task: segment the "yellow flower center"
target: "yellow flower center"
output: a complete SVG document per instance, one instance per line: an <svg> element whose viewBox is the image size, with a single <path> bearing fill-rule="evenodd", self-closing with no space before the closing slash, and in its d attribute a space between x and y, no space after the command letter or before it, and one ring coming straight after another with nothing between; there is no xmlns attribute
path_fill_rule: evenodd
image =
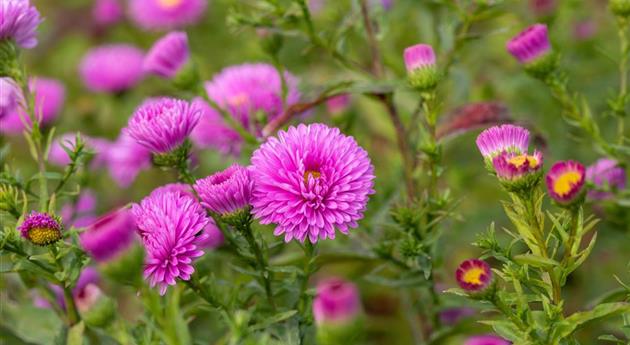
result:
<svg viewBox="0 0 630 345"><path fill-rule="evenodd" d="M41 246L50 244L55 242L61 238L61 233L57 229L47 228L33 228L28 231L28 236L31 242L37 245Z"/></svg>
<svg viewBox="0 0 630 345"><path fill-rule="evenodd" d="M536 157L530 155L525 154L521 155L515 156L508 160L509 163L517 167L522 167L523 165L527 165L531 168L535 168L537 167L539 163Z"/></svg>
<svg viewBox="0 0 630 345"><path fill-rule="evenodd" d="M183 0L157 0L158 4L163 8L168 9L175 7L181 4Z"/></svg>
<svg viewBox="0 0 630 345"><path fill-rule="evenodd" d="M564 196L570 193L571 191L578 183L581 180L582 176L580 173L573 171L569 171L559 176L555 181L553 185L553 191L560 196Z"/></svg>
<svg viewBox="0 0 630 345"><path fill-rule="evenodd" d="M228 104L234 107L238 107L249 103L249 98L246 93L242 93L237 95L236 95L228 99Z"/></svg>
<svg viewBox="0 0 630 345"><path fill-rule="evenodd" d="M316 171L311 170L307 170L304 174L304 182L307 183L308 183L309 176L315 179L319 178L321 175L321 173Z"/></svg>
<svg viewBox="0 0 630 345"><path fill-rule="evenodd" d="M465 272L462 278L463 281L469 284L478 285L482 285L481 277L485 274L485 270L483 268L479 267L473 267Z"/></svg>

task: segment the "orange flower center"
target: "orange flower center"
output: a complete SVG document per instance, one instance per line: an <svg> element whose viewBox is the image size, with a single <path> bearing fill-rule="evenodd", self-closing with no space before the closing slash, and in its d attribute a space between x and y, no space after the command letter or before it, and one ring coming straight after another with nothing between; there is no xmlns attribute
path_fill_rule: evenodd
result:
<svg viewBox="0 0 630 345"><path fill-rule="evenodd" d="M37 245L47 245L55 242L60 239L61 235L57 229L45 228L33 228L28 231L28 236L31 241L32 242Z"/></svg>
<svg viewBox="0 0 630 345"><path fill-rule="evenodd" d="M485 270L483 268L479 267L473 267L465 272L462 278L463 281L469 284L478 285L482 285L481 277L485 274Z"/></svg>
<svg viewBox="0 0 630 345"><path fill-rule="evenodd" d="M249 100L249 98L246 93L241 93L229 98L227 103L231 106L235 107L239 107L248 104Z"/></svg>
<svg viewBox="0 0 630 345"><path fill-rule="evenodd" d="M536 168L539 164L538 159L534 156L533 156L525 154L521 155L515 156L508 160L509 163L519 168L525 165L527 165L531 168Z"/></svg>
<svg viewBox="0 0 630 345"><path fill-rule="evenodd" d="M574 171L570 171L564 173L557 178L554 182L553 187L553 191L560 196L564 196L570 193L574 187L578 184L582 177L580 173Z"/></svg>
<svg viewBox="0 0 630 345"><path fill-rule="evenodd" d="M304 182L307 183L308 183L309 176L315 179L319 178L321 175L321 173L317 171L310 170L306 170L304 174Z"/></svg>
<svg viewBox="0 0 630 345"><path fill-rule="evenodd" d="M183 0L157 0L158 4L163 8L168 9L175 7L181 4Z"/></svg>

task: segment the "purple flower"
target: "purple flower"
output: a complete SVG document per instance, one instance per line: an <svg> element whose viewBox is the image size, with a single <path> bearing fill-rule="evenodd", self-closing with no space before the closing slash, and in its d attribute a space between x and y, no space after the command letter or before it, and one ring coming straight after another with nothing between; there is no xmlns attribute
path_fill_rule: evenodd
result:
<svg viewBox="0 0 630 345"><path fill-rule="evenodd" d="M0 40L6 39L15 41L21 48L34 48L38 43L36 35L36 31L38 26L42 20L38 11L34 6L31 6L29 0L2 0L0 3Z"/></svg>
<svg viewBox="0 0 630 345"><path fill-rule="evenodd" d="M129 0L129 13L132 20L141 28L147 30L167 30L186 26L197 23L203 15L207 6L207 0Z"/></svg>
<svg viewBox="0 0 630 345"><path fill-rule="evenodd" d="M566 206L580 200L583 195L585 180L585 167L579 162L569 160L556 162L547 173L546 180L547 187L550 197L555 200L558 204Z"/></svg>
<svg viewBox="0 0 630 345"><path fill-rule="evenodd" d="M109 261L116 257L130 247L134 239L135 223L134 219L129 210L125 208L121 208L113 211L100 218L90 225L87 230L80 234L80 244L96 261L101 262Z"/></svg>
<svg viewBox="0 0 630 345"><path fill-rule="evenodd" d="M49 153L49 161L54 164L61 166L65 166L70 164L71 160L68 154L62 146L62 144L71 150L76 149L76 133L67 133L52 142ZM111 143L104 139L90 137L82 135L81 137L85 144L87 150L91 151L94 155L91 160L90 167L92 169L97 169L105 165L108 159Z"/></svg>
<svg viewBox="0 0 630 345"><path fill-rule="evenodd" d="M62 83L55 79L39 78L34 78L29 81L29 90L34 96L34 115L39 121L40 125L44 126L53 122L59 115L65 99L65 89ZM26 112L23 107L23 100L21 91L14 86L2 92L13 93L6 96L9 98L6 102L14 105L11 110L7 107L5 118L0 118L0 132L12 134L20 133L28 128L24 126L32 127L30 116ZM13 84L8 81L8 85ZM3 83L0 86L7 85Z"/></svg>
<svg viewBox="0 0 630 345"><path fill-rule="evenodd" d="M75 203L71 202L64 205L59 213L62 220L67 226L82 227L89 225L96 219L94 212L96 208L97 199L93 190L86 189L81 191Z"/></svg>
<svg viewBox="0 0 630 345"><path fill-rule="evenodd" d="M182 144L186 139L199 120L201 113L200 109L193 106L187 101L170 98L147 99L140 107L138 107L130 119L126 131L129 135L139 143L155 153L168 153Z"/></svg>
<svg viewBox="0 0 630 345"><path fill-rule="evenodd" d="M472 259L462 262L456 271L456 280L461 288L469 292L478 292L486 289L491 284L493 275L490 266L485 261L477 259Z"/></svg>
<svg viewBox="0 0 630 345"><path fill-rule="evenodd" d="M513 343L504 339L500 337L493 335L483 335L481 336L476 336L470 337L465 341L464 345L509 345Z"/></svg>
<svg viewBox="0 0 630 345"><path fill-rule="evenodd" d="M517 180L527 175L531 175L540 171L542 167L543 156L541 152L535 151L533 155L530 155L526 153L522 154L517 154L513 152L508 152L504 151L497 156L495 156L492 162L495 173L500 180L511 181Z"/></svg>
<svg viewBox="0 0 630 345"><path fill-rule="evenodd" d="M500 125L489 128L480 133L476 140L477 146L486 161L490 161L495 157L503 152L522 154L527 152L529 144L529 131L521 127L507 124L509 125Z"/></svg>
<svg viewBox="0 0 630 345"><path fill-rule="evenodd" d="M326 107L328 112L334 115L342 114L348 107L350 103L350 94L341 94L326 100Z"/></svg>
<svg viewBox="0 0 630 345"><path fill-rule="evenodd" d="M260 64L245 64L228 67L224 69L209 82L206 82L205 87L209 97L227 112L246 129L257 136L261 136L261 124L257 119L262 115L268 122L282 113L282 84L280 76L276 68L272 65L259 63ZM214 131L222 126L230 128L220 117L213 109L207 109L199 125L193 132L192 139L199 146L221 149L225 145L213 146L215 140L208 137L217 136ZM300 98L300 93L298 89L298 78L285 71L284 76L287 86L286 106L290 106L299 102ZM228 132L226 137L217 140L224 142L232 139L232 133ZM233 146L238 147L243 139L239 137ZM225 132L220 129L220 134Z"/></svg>
<svg viewBox="0 0 630 345"><path fill-rule="evenodd" d="M34 244L41 246L45 246L53 243L61 239L61 232L63 228L59 220L49 214L32 211L24 220L18 228L22 237L27 239Z"/></svg>
<svg viewBox="0 0 630 345"><path fill-rule="evenodd" d="M313 313L315 321L318 325L327 324L334 324L336 325L345 324L355 319L361 313L361 303L357 287L352 283L339 278L329 278L317 284L317 294L313 301Z"/></svg>
<svg viewBox="0 0 630 345"><path fill-rule="evenodd" d="M9 116L14 114L18 108L22 106L24 102L22 92L19 87L13 79L4 77L0 79L0 122L2 129L5 125L3 119Z"/></svg>
<svg viewBox="0 0 630 345"><path fill-rule="evenodd" d="M614 191L622 190L625 189L626 183L626 173L624 168L620 166L618 162L612 159L602 158L586 169L586 180L595 185L595 190L589 190L587 196L590 200L603 200L611 198L613 195Z"/></svg>
<svg viewBox="0 0 630 345"><path fill-rule="evenodd" d="M547 54L551 51L551 47L548 36L548 30L546 25L542 24L534 24L523 31L509 41L506 46L509 53L511 54L523 64L527 64Z"/></svg>
<svg viewBox="0 0 630 345"><path fill-rule="evenodd" d="M591 38L596 35L597 29L597 22L592 19L587 19L579 21L573 23L573 37L577 40L583 41L587 40Z"/></svg>
<svg viewBox="0 0 630 345"><path fill-rule="evenodd" d="M118 0L96 0L92 8L92 16L95 22L100 26L108 26L114 24L122 19L123 15L123 10L122 6Z"/></svg>
<svg viewBox="0 0 630 345"><path fill-rule="evenodd" d="M141 171L151 167L151 152L146 148L138 143L126 133L123 130L115 142L111 144L107 157L107 165L109 173L112 178L120 187L125 188L131 185Z"/></svg>
<svg viewBox="0 0 630 345"><path fill-rule="evenodd" d="M417 44L412 46L408 47L404 50L404 60L407 71L409 73L415 72L416 70L428 67L432 67L435 65L436 59L434 51L431 45L425 44Z"/></svg>
<svg viewBox="0 0 630 345"><path fill-rule="evenodd" d="M349 228L358 227L357 221L362 218L370 195L374 193L373 187L374 169L366 151L357 144L353 137L345 136L336 128L331 128L321 124L302 125L291 127L286 131L279 131L277 137L272 137L255 151L251 159L252 165L251 170L255 185L252 197L253 212L262 224L277 224L274 234L278 236L283 234L287 242L294 238L302 242L307 238L314 244L318 239L335 238L335 228L347 235Z"/></svg>
<svg viewBox="0 0 630 345"><path fill-rule="evenodd" d="M134 204L131 209L137 225L137 230L143 242L147 254L145 265L144 275L152 287L159 286L161 296L165 294L168 286L176 284L176 279L189 280L194 270L192 264L194 259L204 254L199 245L207 238L203 231L209 220L203 208L195 199L186 194L178 192L163 192L161 193L153 193L144 199L138 204Z"/></svg>
<svg viewBox="0 0 630 345"><path fill-rule="evenodd" d="M227 169L196 181L194 188L202 201L202 205L213 212L223 215L234 213L247 207L250 203L252 191L254 187L250 171L246 168L237 164L234 164Z"/></svg>
<svg viewBox="0 0 630 345"><path fill-rule="evenodd" d="M120 92L131 88L137 84L143 77L142 65L144 56L143 52L139 49L131 45L123 44L111 44L109 45L104 45L91 49L83 58L79 67L79 72L85 86L92 91L97 92Z"/></svg>
<svg viewBox="0 0 630 345"><path fill-rule="evenodd" d="M167 78L173 78L178 72L187 62L189 58L189 51L187 34L184 32L176 31L168 34L156 42L145 56L143 64L144 71L158 75Z"/></svg>
<svg viewBox="0 0 630 345"><path fill-rule="evenodd" d="M79 307L84 311L91 305L92 294L95 292L89 287L94 287L100 283L100 276L98 272L95 268L89 266L84 268L80 274L75 286L72 290L72 295L77 307ZM62 288L57 285L51 285L51 287L56 296L57 302L60 307L65 310L66 307Z"/></svg>
<svg viewBox="0 0 630 345"><path fill-rule="evenodd" d="M223 154L227 154L238 155L241 149L242 143L242 139L237 131L231 128L223 119L220 114L213 109L204 101L200 98L196 98L192 101L196 108L200 109L201 113L200 119L197 125L191 133L191 140L198 146L206 148L212 148L216 149Z"/></svg>
<svg viewBox="0 0 630 345"><path fill-rule="evenodd" d="M464 307L458 307L452 308L445 309L440 312L440 320L443 325L452 326L457 324L463 319L470 317L476 314L476 310L472 308Z"/></svg>

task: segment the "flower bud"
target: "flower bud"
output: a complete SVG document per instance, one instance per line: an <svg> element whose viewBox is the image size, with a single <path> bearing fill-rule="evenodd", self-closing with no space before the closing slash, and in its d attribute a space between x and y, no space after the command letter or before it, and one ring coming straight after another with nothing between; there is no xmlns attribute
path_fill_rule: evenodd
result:
<svg viewBox="0 0 630 345"><path fill-rule="evenodd" d="M585 167L579 162L569 160L557 162L551 167L546 177L547 188L550 196L558 205L565 207L571 207L582 202L584 198L585 190Z"/></svg>
<svg viewBox="0 0 630 345"><path fill-rule="evenodd" d="M630 0L610 0L610 1L609 5L611 10L615 15L623 17L630 17Z"/></svg>
<svg viewBox="0 0 630 345"><path fill-rule="evenodd" d="M551 45L549 41L547 25L541 24L534 24L518 34L509 41L506 46L508 52L514 56L519 62L525 66L526 71L536 77L541 78L549 74L554 71L557 65L557 56L553 53Z"/></svg>
<svg viewBox="0 0 630 345"><path fill-rule="evenodd" d="M313 302L313 313L317 329L317 334L318 344L325 345L352 343L360 332L362 326L361 313L362 315L359 293L355 285L339 278L330 278L319 283L317 287L317 294Z"/></svg>
<svg viewBox="0 0 630 345"><path fill-rule="evenodd" d="M436 60L435 54L432 47L426 44L419 44L408 47L404 50L404 60L408 75L409 82L413 87L423 91L434 89L439 81L440 77L435 64Z"/></svg>
<svg viewBox="0 0 630 345"><path fill-rule="evenodd" d="M46 213L42 213L34 211L29 214L18 228L22 236L27 239L35 245L44 246L54 243L63 237L61 233L63 227L59 219Z"/></svg>
<svg viewBox="0 0 630 345"><path fill-rule="evenodd" d="M244 217L249 217L251 195L253 188L253 181L249 170L245 167L235 164L225 170L196 181L194 188L200 197L203 206L209 210L222 216L228 222L232 217L233 222L237 222Z"/></svg>

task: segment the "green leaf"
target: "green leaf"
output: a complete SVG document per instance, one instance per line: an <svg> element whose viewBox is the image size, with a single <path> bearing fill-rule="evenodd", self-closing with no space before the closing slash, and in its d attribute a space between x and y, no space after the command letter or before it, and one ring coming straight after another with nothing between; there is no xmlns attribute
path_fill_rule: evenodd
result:
<svg viewBox="0 0 630 345"><path fill-rule="evenodd" d="M267 318L262 322L252 326L250 329L253 331L265 329L266 328L273 324L281 322L286 320L297 314L297 310L288 310L290 311L286 311L278 313L272 316Z"/></svg>
<svg viewBox="0 0 630 345"><path fill-rule="evenodd" d="M77 324L71 327L68 332L67 337L67 345L83 345L83 335L85 328L83 321L82 321Z"/></svg>
<svg viewBox="0 0 630 345"><path fill-rule="evenodd" d="M534 344L528 339L528 335L520 330L512 323L508 321L500 320L492 320L490 321L480 321L480 323L488 325L492 327L497 334L504 338L512 341L516 345L527 345Z"/></svg>
<svg viewBox="0 0 630 345"><path fill-rule="evenodd" d="M532 254L522 254L514 256L514 260L520 264L525 264L536 267L543 268L547 269L559 265L559 263L553 259L547 258Z"/></svg>
<svg viewBox="0 0 630 345"><path fill-rule="evenodd" d="M587 323L598 319L610 317L624 313L630 313L630 303L622 302L618 302L616 303L610 303L600 304L591 310L582 312L577 312L568 317L557 324L553 332L552 339L557 340L567 337Z"/></svg>

